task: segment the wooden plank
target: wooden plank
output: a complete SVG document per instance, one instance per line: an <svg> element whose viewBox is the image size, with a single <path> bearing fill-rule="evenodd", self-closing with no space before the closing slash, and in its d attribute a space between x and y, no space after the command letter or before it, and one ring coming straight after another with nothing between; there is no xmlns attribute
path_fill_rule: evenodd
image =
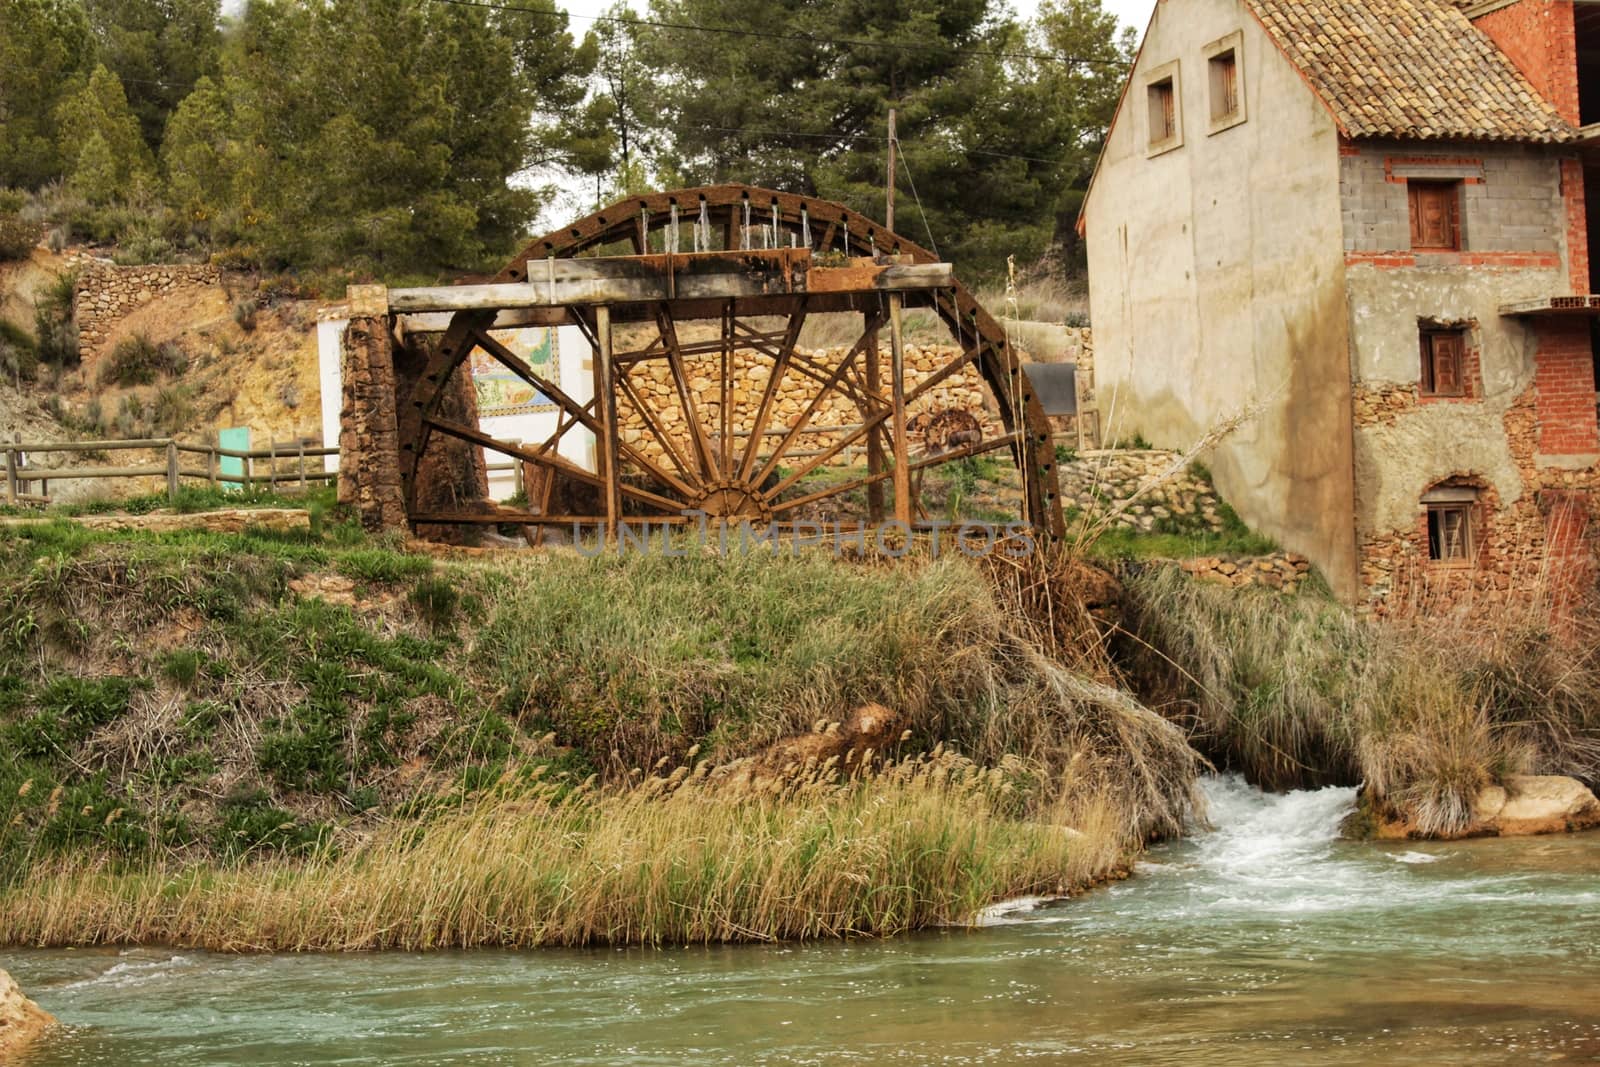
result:
<svg viewBox="0 0 1600 1067"><path fill-rule="evenodd" d="M809 267L799 262L806 250L779 250L624 257L561 261L554 280L396 289L388 291L389 313L407 315L442 312L517 309L576 305L635 304L669 300L715 300L813 292L839 294L948 288L955 281L950 264L876 264L869 260L846 268Z"/></svg>
<svg viewBox="0 0 1600 1067"><path fill-rule="evenodd" d="M620 485L620 473L618 469L618 428L612 360L613 335L609 307L603 305L596 308L596 330L599 343L597 354L597 386L595 394L598 399L602 422L602 446L605 458L604 467L606 475L604 510L606 518L605 529L608 542L616 539L621 512Z"/></svg>
<svg viewBox="0 0 1600 1067"><path fill-rule="evenodd" d="M894 471L895 513L897 521L909 524L915 517L911 496L910 462L906 422L905 359L902 316L903 304L899 293L891 293L889 297L889 313L891 340L892 445L894 456Z"/></svg>

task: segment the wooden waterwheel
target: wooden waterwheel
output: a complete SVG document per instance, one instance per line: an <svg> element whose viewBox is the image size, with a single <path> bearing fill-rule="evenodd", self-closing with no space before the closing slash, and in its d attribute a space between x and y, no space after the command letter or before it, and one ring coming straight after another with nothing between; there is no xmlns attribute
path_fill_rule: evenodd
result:
<svg viewBox="0 0 1600 1067"><path fill-rule="evenodd" d="M741 185L720 185L629 198L532 242L488 285L393 291L389 305L405 336L442 332L411 395L398 398L412 407L414 434L402 443L402 470L410 522L615 528L631 521L678 524L714 519L769 525L824 520L841 526L876 524L890 517L915 528L935 521L919 498L924 470L993 452L1016 468L1017 518L1047 537L1063 531L1048 424L1001 326L930 252L835 203ZM472 359L490 359L543 395L556 409L555 431L543 442L506 442L450 414L449 387ZM419 503L418 478L430 449L452 437L525 464L526 506L437 508ZM555 381L512 349L505 328L576 326L593 350L592 366L582 388ZM907 368L903 312L929 308L955 343L938 365ZM935 390L974 367L984 395L981 412L930 409ZM833 318L832 336L854 338L819 351L799 343L816 316ZM561 442L574 433L593 436L594 460L586 464L564 456Z"/></svg>

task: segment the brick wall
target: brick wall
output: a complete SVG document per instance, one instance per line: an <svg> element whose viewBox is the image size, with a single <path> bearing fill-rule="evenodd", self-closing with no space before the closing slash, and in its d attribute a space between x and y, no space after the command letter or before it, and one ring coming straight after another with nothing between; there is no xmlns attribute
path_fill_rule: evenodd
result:
<svg viewBox="0 0 1600 1067"><path fill-rule="evenodd" d="M1462 226L1464 251L1480 254L1479 261L1465 265L1549 266L1561 252L1569 223L1558 160L1537 151L1511 147L1478 145L1423 151L1413 144L1366 142L1345 146L1340 159L1345 245L1347 253L1408 253L1411 249L1407 178L1442 178L1463 180ZM1525 262L1492 262L1481 257L1485 253L1521 254ZM1379 266L1410 266L1416 263L1384 263ZM1531 254L1543 254L1537 263L1526 258Z"/></svg>
<svg viewBox="0 0 1600 1067"><path fill-rule="evenodd" d="M1579 124L1579 101L1577 77L1574 8L1572 0L1521 0L1475 19L1475 25L1489 36L1568 122Z"/></svg>
<svg viewBox="0 0 1600 1067"><path fill-rule="evenodd" d="M1538 453L1548 456L1600 455L1600 427L1597 423L1596 396L1593 359L1588 322L1586 318L1541 320L1535 327L1538 340L1535 368L1536 411L1538 420Z"/></svg>

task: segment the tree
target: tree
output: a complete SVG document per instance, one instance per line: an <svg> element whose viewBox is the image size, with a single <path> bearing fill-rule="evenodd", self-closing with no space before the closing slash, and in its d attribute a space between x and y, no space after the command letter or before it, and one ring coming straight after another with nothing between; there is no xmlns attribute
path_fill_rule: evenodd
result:
<svg viewBox="0 0 1600 1067"><path fill-rule="evenodd" d="M654 21L751 31L716 35L676 28L641 29L638 46L648 65L662 72L657 89L668 162L696 181L745 180L837 199L872 217L884 218L887 111L896 108L903 167L898 176L897 229L981 275L999 273L1008 254L1035 260L1059 237L1071 190L1085 179L1126 68L1127 56L1115 39L1116 21L1094 0L1049 0L1034 27L1021 26L994 0L651 0Z"/></svg>
<svg viewBox="0 0 1600 1067"><path fill-rule="evenodd" d="M121 78L147 147L153 151L160 147L169 117L201 77L216 74L220 39L219 26L220 0L84 0L97 47L98 59Z"/></svg>
<svg viewBox="0 0 1600 1067"><path fill-rule="evenodd" d="M0 0L0 186L35 188L60 175L66 163L58 150L54 113L63 92L88 67L94 44L81 5L71 0Z"/></svg>
<svg viewBox="0 0 1600 1067"><path fill-rule="evenodd" d="M282 264L388 272L480 267L505 251L533 217L544 195L525 180L531 169L559 160L573 110L582 103L593 54L575 46L565 30L566 17L548 0L533 0L510 10L428 3L424 0L352 0L330 5L259 0L248 7L237 36L225 45L223 62L231 107L232 143L255 148L242 154L233 192L254 201L259 244Z"/></svg>
<svg viewBox="0 0 1600 1067"><path fill-rule="evenodd" d="M122 86L116 75L100 64L83 86L63 99L56 108L58 148L63 157L75 160L70 177L92 201L104 203L119 193L126 196L142 191L154 178L153 160L140 135L138 124L129 107Z"/></svg>

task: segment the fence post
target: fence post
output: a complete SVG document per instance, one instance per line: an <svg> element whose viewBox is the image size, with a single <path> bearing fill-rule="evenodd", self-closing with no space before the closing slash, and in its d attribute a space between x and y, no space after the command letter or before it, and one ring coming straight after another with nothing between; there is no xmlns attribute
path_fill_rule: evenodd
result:
<svg viewBox="0 0 1600 1067"><path fill-rule="evenodd" d="M167 485L169 501L176 506L178 499L180 486L179 479L179 455L176 440L168 440L166 447L166 467Z"/></svg>
<svg viewBox="0 0 1600 1067"><path fill-rule="evenodd" d="M297 435L299 483L302 496L307 490L307 478L305 448L305 440L304 435Z"/></svg>
<svg viewBox="0 0 1600 1067"><path fill-rule="evenodd" d="M13 448L6 448L6 474L7 500L9 504L15 505L17 501L18 487L17 458L17 450Z"/></svg>
<svg viewBox="0 0 1600 1067"><path fill-rule="evenodd" d="M208 445L207 456L207 476L210 486L214 488L218 485L218 457L215 445Z"/></svg>
<svg viewBox="0 0 1600 1067"><path fill-rule="evenodd" d="M276 483L277 441L269 435L269 473L268 477L269 485L269 491L275 493L277 488Z"/></svg>

